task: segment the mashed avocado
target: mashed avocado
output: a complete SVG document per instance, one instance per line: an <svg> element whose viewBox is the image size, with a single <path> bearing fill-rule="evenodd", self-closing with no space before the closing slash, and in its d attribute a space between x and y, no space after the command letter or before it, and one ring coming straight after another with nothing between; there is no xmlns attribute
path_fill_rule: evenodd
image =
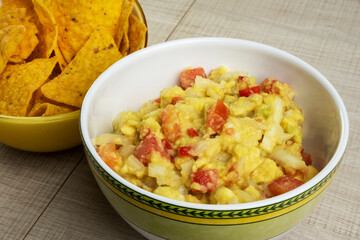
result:
<svg viewBox="0 0 360 240"><path fill-rule="evenodd" d="M231 204L255 201L282 194L299 186L317 174L317 170L311 166L312 157L302 149L302 125L304 118L301 110L293 101L295 94L290 86L273 78L267 78L260 85L245 71L230 71L224 66L212 70L207 77L203 68L186 68L180 75L181 86L170 87L161 91L159 98L144 103L140 111L121 112L113 122L114 133L105 133L93 140L98 153L105 163L117 173L130 182L153 193L178 200L198 203L221 204Z"/></svg>

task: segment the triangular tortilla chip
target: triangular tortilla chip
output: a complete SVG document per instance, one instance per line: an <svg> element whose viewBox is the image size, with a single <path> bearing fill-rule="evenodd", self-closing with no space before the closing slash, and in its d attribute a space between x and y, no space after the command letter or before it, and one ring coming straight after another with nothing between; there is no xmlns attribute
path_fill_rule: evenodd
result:
<svg viewBox="0 0 360 240"><path fill-rule="evenodd" d="M36 47L38 45L39 41L37 37L38 30L36 26L33 22L30 21L30 17L28 16L27 16L23 25L26 29L26 33L24 37L19 46L19 48L14 57L19 56L19 58L26 60L29 57Z"/></svg>
<svg viewBox="0 0 360 240"><path fill-rule="evenodd" d="M13 25L7 27L0 30L0 74L4 69L9 59L17 50L21 41L24 38L26 31L25 27L21 25Z"/></svg>
<svg viewBox="0 0 360 240"><path fill-rule="evenodd" d="M37 49L36 57L44 58L48 58L56 47L58 36L58 27L56 23L53 15L47 5L51 1L47 0L33 0L34 8L37 14L39 20L41 24L41 27L39 37L40 43Z"/></svg>
<svg viewBox="0 0 360 240"><path fill-rule="evenodd" d="M102 26L109 30L112 36L114 36L118 28L118 23L123 3L123 0L90 1L88 0L78 0L75 2L72 0L53 0L51 1L47 0L46 4L52 13L58 26L59 33L58 40L59 47L66 61L69 63L86 42L91 34L98 26Z"/></svg>
<svg viewBox="0 0 360 240"><path fill-rule="evenodd" d="M128 27L129 17L133 9L134 5L134 0L124 0L123 6L122 7L121 14L119 20L118 29L114 39L117 46L120 48L120 45L125 32L126 33L127 33Z"/></svg>
<svg viewBox="0 0 360 240"><path fill-rule="evenodd" d="M126 31L123 35L123 37L121 42L120 47L119 49L121 53L123 56L127 56L129 52L130 48L129 50L130 45L128 35Z"/></svg>
<svg viewBox="0 0 360 240"><path fill-rule="evenodd" d="M10 26L15 25L22 25L25 27L26 31L25 35L20 44L15 54L9 60L9 62L16 62L14 63L22 62L29 57L35 48L38 43L38 40L36 35L38 31L35 24L30 21L31 16L26 16L26 8L16 8L8 11L0 16L0 29Z"/></svg>
<svg viewBox="0 0 360 240"><path fill-rule="evenodd" d="M67 63L62 54L58 45L57 43L54 50L55 54L55 55L58 61L59 66L62 72L63 69L64 70L67 65Z"/></svg>
<svg viewBox="0 0 360 240"><path fill-rule="evenodd" d="M61 114L71 112L77 110L79 110L79 108L72 107L61 103L54 102L46 98L42 93L40 88L36 90L30 103L28 107L28 112L27 116L31 117L34 116L49 116Z"/></svg>
<svg viewBox="0 0 360 240"><path fill-rule="evenodd" d="M130 54L138 50L144 46L146 37L146 33L147 29L145 25L133 14L131 14L129 18L129 27L128 34L130 45L129 50L129 54Z"/></svg>
<svg viewBox="0 0 360 240"><path fill-rule="evenodd" d="M33 116L50 116L57 115L70 112L75 110L72 108L71 108L60 106L55 105L51 103L43 102L45 103L38 103L33 106L28 115L28 116L32 117Z"/></svg>
<svg viewBox="0 0 360 240"><path fill-rule="evenodd" d="M34 7L32 1L33 0L1 0L2 4L1 8L0 9L0 14L7 12L11 10L21 8L25 8L26 10L26 16L29 16L31 22L35 23L36 26L39 30L40 24L38 20L36 12L34 11Z"/></svg>
<svg viewBox="0 0 360 240"><path fill-rule="evenodd" d="M18 65L8 65L0 76L0 114L15 116L26 116L29 104L32 98L33 93L47 80L53 69L56 63L55 57L50 59L36 59L29 63Z"/></svg>
<svg viewBox="0 0 360 240"><path fill-rule="evenodd" d="M16 9L11 9L8 11L0 14L0 29L2 29L11 25L23 25L23 23L25 20L26 13L26 9L24 8L14 8Z"/></svg>
<svg viewBox="0 0 360 240"><path fill-rule="evenodd" d="M51 100L80 108L83 100L87 91L98 76L115 62L122 57L118 49L117 48L112 36L105 28L97 28L91 35L89 39L70 63L66 67L59 76L42 86L41 90L45 97Z"/></svg>

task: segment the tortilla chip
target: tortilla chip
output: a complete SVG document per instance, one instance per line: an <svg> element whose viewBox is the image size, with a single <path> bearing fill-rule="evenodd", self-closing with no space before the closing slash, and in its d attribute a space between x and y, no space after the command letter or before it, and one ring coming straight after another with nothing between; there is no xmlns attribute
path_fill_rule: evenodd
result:
<svg viewBox="0 0 360 240"><path fill-rule="evenodd" d="M26 14L26 9L24 8L14 8L16 9L11 9L8 11L0 14L0 29L2 29L11 25L20 25L24 23Z"/></svg>
<svg viewBox="0 0 360 240"><path fill-rule="evenodd" d="M32 98L33 93L47 80L53 69L56 63L55 57L50 59L37 59L25 64L19 65L8 65L0 76L0 114L15 116L26 116L29 104Z"/></svg>
<svg viewBox="0 0 360 240"><path fill-rule="evenodd" d="M2 0L2 8L8 6L12 7L13 8L22 8L31 9L33 5L32 4L32 0Z"/></svg>
<svg viewBox="0 0 360 240"><path fill-rule="evenodd" d="M39 46L37 50L36 57L45 58L49 58L56 46L58 35L58 27L56 23L53 15L47 5L48 0L33 0L35 10L37 14L39 20L41 24L41 27L39 37L40 42Z"/></svg>
<svg viewBox="0 0 360 240"><path fill-rule="evenodd" d="M10 57L8 61L10 63L22 64L26 62L24 59L23 59L18 55L14 55ZM20 47L20 44L19 45Z"/></svg>
<svg viewBox="0 0 360 240"><path fill-rule="evenodd" d="M40 88L36 90L33 95L33 104L42 103L47 102L47 99L45 97L42 93Z"/></svg>
<svg viewBox="0 0 360 240"><path fill-rule="evenodd" d="M16 54L14 54L18 56L22 59L27 59L31 54L32 53L39 42L36 33L37 35L38 31L36 25L30 21L30 17L29 16L25 18L24 26L26 29L26 33L24 37L19 46L19 48Z"/></svg>
<svg viewBox="0 0 360 240"><path fill-rule="evenodd" d="M121 14L119 20L118 29L114 39L115 39L115 42L118 47L119 48L125 32L126 33L127 33L128 27L129 17L132 12L134 5L134 0L124 0L123 6L122 7Z"/></svg>
<svg viewBox="0 0 360 240"><path fill-rule="evenodd" d="M21 8L25 8L26 10L26 16L28 16L30 17L30 21L36 24L36 26L39 30L40 24L38 20L36 12L34 11L34 7L32 1L33 0L2 0L2 5L0 9L0 14L7 12L11 10Z"/></svg>
<svg viewBox="0 0 360 240"><path fill-rule="evenodd" d="M127 56L129 52L130 48L129 49L130 45L129 40L127 32L125 32L122 39L120 46L120 52L123 56Z"/></svg>
<svg viewBox="0 0 360 240"><path fill-rule="evenodd" d="M25 8L28 13L29 13L32 11L33 7L32 0L2 0L2 5L0 9L0 15L4 13L6 13L14 9L21 8Z"/></svg>
<svg viewBox="0 0 360 240"><path fill-rule="evenodd" d="M118 49L117 49L113 38L106 28L101 27L95 30L91 35L89 39L70 63L66 67L59 76L42 86L41 90L45 97L51 100L80 108L86 93L92 84L101 73L122 57Z"/></svg>
<svg viewBox="0 0 360 240"><path fill-rule="evenodd" d="M59 114L77 110L79 110L79 108L72 107L64 104L55 102L48 99L42 94L41 89L41 87L34 92L33 97L28 107L28 115L26 116L46 116L55 115L51 113L59 112L56 114Z"/></svg>
<svg viewBox="0 0 360 240"><path fill-rule="evenodd" d="M34 105L34 106L30 111L28 115L28 116L32 117L33 116L50 116L57 115L70 112L73 111L73 108L69 108L61 106L58 106L51 103L43 102L45 103L39 103Z"/></svg>
<svg viewBox="0 0 360 240"><path fill-rule="evenodd" d="M59 29L58 41L59 47L66 61L69 63L86 42L91 34L98 26L102 26L109 30L109 31L113 37L118 28L118 23L123 3L123 0L92 1L84 0L53 0L51 1L47 0L47 5L54 17Z"/></svg>
<svg viewBox="0 0 360 240"><path fill-rule="evenodd" d="M58 61L59 66L62 72L63 69L64 70L67 65L67 63L62 54L58 45L57 43L54 50L55 54L55 55Z"/></svg>
<svg viewBox="0 0 360 240"><path fill-rule="evenodd" d="M24 38L26 31L25 27L21 25L12 25L0 30L0 74L4 69L9 59L17 50L22 39Z"/></svg>
<svg viewBox="0 0 360 240"><path fill-rule="evenodd" d="M130 54L138 50L145 45L146 33L147 29L145 25L133 14L131 14L129 18L129 27L128 34L130 45L129 50L129 54Z"/></svg>
<svg viewBox="0 0 360 240"><path fill-rule="evenodd" d="M26 8L16 8L8 11L9 12L3 13L0 17L0 29L10 26L15 25L23 25L26 30L25 36L20 43L19 47L14 55L9 60L9 62L14 62L16 63L21 62L29 57L32 52L35 48L38 43L38 40L36 35L38 31L34 23L30 21L30 16L26 16Z"/></svg>

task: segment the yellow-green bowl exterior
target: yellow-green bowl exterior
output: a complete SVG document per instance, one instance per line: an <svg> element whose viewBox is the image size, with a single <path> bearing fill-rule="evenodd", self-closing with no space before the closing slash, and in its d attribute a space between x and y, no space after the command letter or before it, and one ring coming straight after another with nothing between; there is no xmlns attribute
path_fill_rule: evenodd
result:
<svg viewBox="0 0 360 240"><path fill-rule="evenodd" d="M0 142L12 147L22 150L36 152L51 152L65 150L82 144L79 129L79 124L80 110L55 116L43 117L15 117L0 115ZM138 1L135 1L133 12L139 19L143 23L147 26L145 15ZM148 33L147 31L144 44L142 48L148 47Z"/></svg>
<svg viewBox="0 0 360 240"><path fill-rule="evenodd" d="M266 206L252 209L221 211L192 209L174 205L154 199L139 193L127 187L115 179L102 168L91 154L85 146L85 153L92 172L100 188L110 203L119 214L133 225L152 235L167 239L199 239L199 235L203 239L268 239L279 235L293 227L307 216L321 199L326 188L333 178L340 163L320 182L306 191L292 198Z"/></svg>
<svg viewBox="0 0 360 240"><path fill-rule="evenodd" d="M79 130L79 120L80 110L73 112L55 116L43 117L12 117L0 115L0 127L1 131L0 136L0 142L15 148L22 150L37 152L50 152L64 150L81 144L81 140Z"/></svg>

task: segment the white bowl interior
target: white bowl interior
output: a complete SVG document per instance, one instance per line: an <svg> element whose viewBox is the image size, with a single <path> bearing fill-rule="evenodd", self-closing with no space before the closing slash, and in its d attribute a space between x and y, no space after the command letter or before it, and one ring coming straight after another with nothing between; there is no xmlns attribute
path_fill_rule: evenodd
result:
<svg viewBox="0 0 360 240"><path fill-rule="evenodd" d="M269 77L273 77L290 85L296 92L295 101L303 111L305 116L304 129L304 139L303 144L306 151L312 153L315 158L314 164L316 168L323 169L339 149L340 144L347 132L347 117L345 108L339 96L333 87L319 72L303 61L285 52L262 44L237 39L215 38L193 38L173 41L152 46L132 54L116 63L101 75L88 92L81 110L81 129L85 144L91 145L90 139L103 133L112 131L112 122L118 113L124 110L138 110L142 103L158 97L160 92L163 88L179 84L179 74L184 68L202 66L207 72L222 65L226 66L231 70L241 70L248 71L250 75L255 77L258 83ZM334 161L339 161L342 154L340 152ZM344 151L345 145L339 150Z"/></svg>

